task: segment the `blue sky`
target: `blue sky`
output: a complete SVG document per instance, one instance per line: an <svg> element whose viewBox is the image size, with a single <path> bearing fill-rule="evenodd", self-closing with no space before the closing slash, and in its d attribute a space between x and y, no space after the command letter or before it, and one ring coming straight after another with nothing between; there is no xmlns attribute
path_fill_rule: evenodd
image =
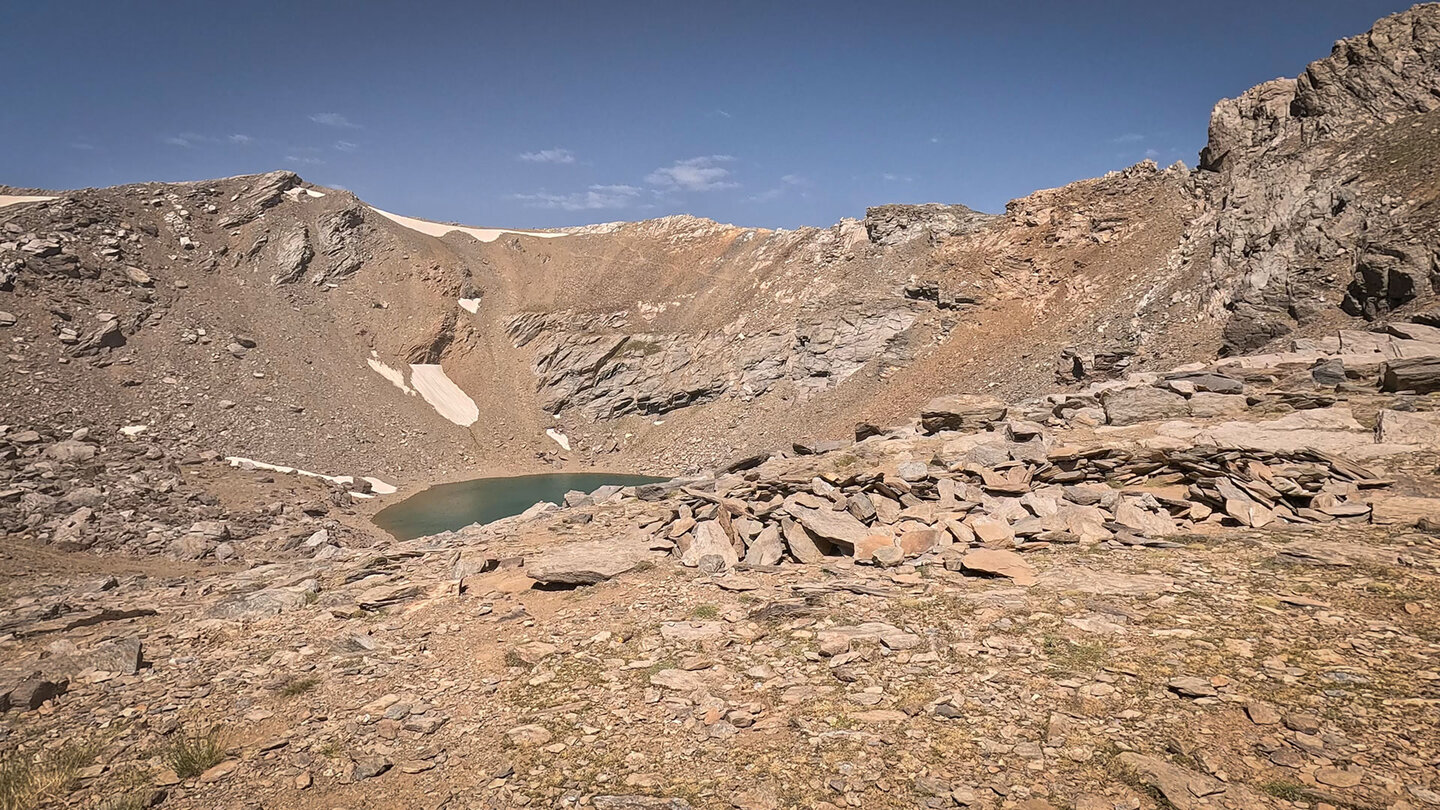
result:
<svg viewBox="0 0 1440 810"><path fill-rule="evenodd" d="M997 212L1011 198L1152 158L1195 164L1213 102L1273 77L1296 75L1340 39L1409 3L1349 0L1166 2L749 2L598 2L337 2L69 0L7 4L0 16L0 39L10 70L0 89L0 184L59 188L207 178L288 168L319 184L346 187L378 207L410 215L479 225L542 227L689 213L752 226L826 225L881 203L941 201Z"/></svg>

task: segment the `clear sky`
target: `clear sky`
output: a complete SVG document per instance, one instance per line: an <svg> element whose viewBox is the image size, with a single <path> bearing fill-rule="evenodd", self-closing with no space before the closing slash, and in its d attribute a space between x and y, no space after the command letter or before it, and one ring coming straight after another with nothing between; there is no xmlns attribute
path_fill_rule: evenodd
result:
<svg viewBox="0 0 1440 810"><path fill-rule="evenodd" d="M287 168L318 184L348 188L372 204L398 213L476 225L541 227L689 213L752 226L828 225L872 205L894 202L959 202L993 213L1014 197L1152 158L1194 166L1213 102L1276 76L1295 76L1341 39L1410 4L1389 0L1231 0L1148 2L876 0L685 2L644 0L333 2L326 0L39 0L3 4L0 34L8 74L0 86L0 183L49 189L206 178Z"/></svg>

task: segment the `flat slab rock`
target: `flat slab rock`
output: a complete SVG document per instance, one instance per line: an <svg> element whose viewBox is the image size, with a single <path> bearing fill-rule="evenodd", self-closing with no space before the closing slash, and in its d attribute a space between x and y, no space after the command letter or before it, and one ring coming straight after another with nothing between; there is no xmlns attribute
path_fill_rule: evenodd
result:
<svg viewBox="0 0 1440 810"><path fill-rule="evenodd" d="M786 503L786 509L799 523L816 536L832 542L837 542L854 547L872 531L848 512L825 509L813 509L792 503Z"/></svg>
<svg viewBox="0 0 1440 810"><path fill-rule="evenodd" d="M1055 568L1038 576L1038 584L1060 591L1070 591L1100 596L1143 596L1156 595L1183 590L1171 578L1159 575L1129 573L1114 571L1100 571L1083 568Z"/></svg>
<svg viewBox="0 0 1440 810"><path fill-rule="evenodd" d="M649 541L628 539L589 541L565 545L526 559L524 569L527 576L543 584L568 585L596 584L631 570L650 557L652 545Z"/></svg>
<svg viewBox="0 0 1440 810"><path fill-rule="evenodd" d="M1266 808L1273 806L1244 786L1222 782L1210 776L1175 765L1165 760L1132 752L1119 755L1118 762L1142 783L1159 791L1169 803L1179 810L1200 810L1204 808L1228 807L1243 810Z"/></svg>
<svg viewBox="0 0 1440 810"><path fill-rule="evenodd" d="M981 548L966 553L961 559L961 564L965 571L988 575L1009 577L1018 585L1033 585L1036 581L1036 570L1018 554L1011 551Z"/></svg>

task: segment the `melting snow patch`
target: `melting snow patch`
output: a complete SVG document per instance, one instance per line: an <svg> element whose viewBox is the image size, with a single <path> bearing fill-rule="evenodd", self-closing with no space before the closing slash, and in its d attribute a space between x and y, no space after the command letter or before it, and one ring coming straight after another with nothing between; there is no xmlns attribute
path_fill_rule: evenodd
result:
<svg viewBox="0 0 1440 810"><path fill-rule="evenodd" d="M407 394L413 395L415 391L406 384L403 372L388 366L374 357L367 359L368 365L375 371Z"/></svg>
<svg viewBox="0 0 1440 810"><path fill-rule="evenodd" d="M479 416L478 408L473 400L447 376L439 364L411 364L411 374L410 383L420 394L428 402L445 418L460 426L468 427L477 421Z"/></svg>
<svg viewBox="0 0 1440 810"><path fill-rule="evenodd" d="M339 484L350 484L354 482L354 476L331 476L281 465L271 464L241 457L225 457L231 467L252 470L258 469L319 478ZM364 493L352 492L353 497L368 498L377 495L388 495L397 491L396 487L377 478L362 475L362 479L370 483L373 495Z"/></svg>
<svg viewBox="0 0 1440 810"><path fill-rule="evenodd" d="M303 194L315 198L323 198L326 194L307 188L296 187L283 192L297 199Z"/></svg>
<svg viewBox="0 0 1440 810"><path fill-rule="evenodd" d="M568 452L571 450L569 439L565 434L553 428L546 429L546 435L560 445L562 449Z"/></svg>
<svg viewBox="0 0 1440 810"><path fill-rule="evenodd" d="M555 238L569 235L563 232L543 232L507 229L479 228L451 225L398 215L374 208L370 209L396 223L421 233L437 237L456 231L469 235L481 242L492 242L506 234L526 235L541 238Z"/></svg>
<svg viewBox="0 0 1440 810"><path fill-rule="evenodd" d="M23 203L48 201L56 199L55 197L45 196L0 195L0 207Z"/></svg>
<svg viewBox="0 0 1440 810"><path fill-rule="evenodd" d="M477 314L479 306L481 302L481 298L464 298L458 299L458 303L461 308L472 314Z"/></svg>
<svg viewBox="0 0 1440 810"><path fill-rule="evenodd" d="M148 425L132 425L122 427L118 430L127 437L133 438L148 430Z"/></svg>

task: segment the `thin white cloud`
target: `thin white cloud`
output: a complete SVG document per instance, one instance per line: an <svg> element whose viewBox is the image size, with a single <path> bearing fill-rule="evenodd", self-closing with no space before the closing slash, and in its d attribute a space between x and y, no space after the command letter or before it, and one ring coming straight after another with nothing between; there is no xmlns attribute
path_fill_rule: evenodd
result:
<svg viewBox="0 0 1440 810"><path fill-rule="evenodd" d="M891 182L904 182L906 183L913 182L913 177L899 174L886 172L881 175L881 177L884 181Z"/></svg>
<svg viewBox="0 0 1440 810"><path fill-rule="evenodd" d="M75 141L70 144L71 148L80 151L94 151L99 147L87 141Z"/></svg>
<svg viewBox="0 0 1440 810"><path fill-rule="evenodd" d="M195 133L185 133L165 137L161 140L166 144L183 148L192 148L197 145L205 143L209 141L206 137Z"/></svg>
<svg viewBox="0 0 1440 810"><path fill-rule="evenodd" d="M545 192L512 195L512 199L518 200L528 207L572 211L615 209L633 207L642 189L629 185L617 184L615 185L592 185L585 191L566 194L554 194Z"/></svg>
<svg viewBox="0 0 1440 810"><path fill-rule="evenodd" d="M338 151L349 153L357 151L359 148L359 144L353 142L342 140L338 140L333 144L333 148Z"/></svg>
<svg viewBox="0 0 1440 810"><path fill-rule="evenodd" d="M576 157L571 151L566 149L555 148L521 153L517 158L522 161L537 163L572 164L576 162Z"/></svg>
<svg viewBox="0 0 1440 810"><path fill-rule="evenodd" d="M361 125L351 121L343 114L331 112L314 113L308 117L313 122L321 125L339 128L360 129Z"/></svg>
<svg viewBox="0 0 1440 810"><path fill-rule="evenodd" d="M320 158L304 155L287 154L284 159L288 162L295 163L301 165L322 165L326 162Z"/></svg>
<svg viewBox="0 0 1440 810"><path fill-rule="evenodd" d="M795 174L788 174L781 177L779 183L773 187L750 196L746 200L752 202L766 202L775 200L783 196L788 192L795 189L802 189L809 185L809 181L802 176Z"/></svg>
<svg viewBox="0 0 1440 810"><path fill-rule="evenodd" d="M717 108L710 113L711 116L716 116L731 120L734 116L726 110Z"/></svg>
<svg viewBox="0 0 1440 810"><path fill-rule="evenodd" d="M654 170L645 178L645 182L662 190L709 191L738 187L739 184L730 179L732 172L721 164L736 160L732 155L709 155L678 161L670 166Z"/></svg>
<svg viewBox="0 0 1440 810"><path fill-rule="evenodd" d="M184 148L193 148L199 146L233 145L244 146L254 143L255 139L250 136L242 134L233 134L222 137L190 132L183 132L176 135L164 137L160 140L169 145Z"/></svg>
<svg viewBox="0 0 1440 810"><path fill-rule="evenodd" d="M1153 148L1149 148L1151 149L1146 149L1144 154L1146 158L1153 159L1159 156L1160 152Z"/></svg>
<svg viewBox="0 0 1440 810"><path fill-rule="evenodd" d="M1112 143L1120 144L1137 143L1145 139L1144 134L1134 133L1124 133L1112 139Z"/></svg>
<svg viewBox="0 0 1440 810"><path fill-rule="evenodd" d="M932 144L938 144L942 142L942 139L938 136L933 136L928 140Z"/></svg>

